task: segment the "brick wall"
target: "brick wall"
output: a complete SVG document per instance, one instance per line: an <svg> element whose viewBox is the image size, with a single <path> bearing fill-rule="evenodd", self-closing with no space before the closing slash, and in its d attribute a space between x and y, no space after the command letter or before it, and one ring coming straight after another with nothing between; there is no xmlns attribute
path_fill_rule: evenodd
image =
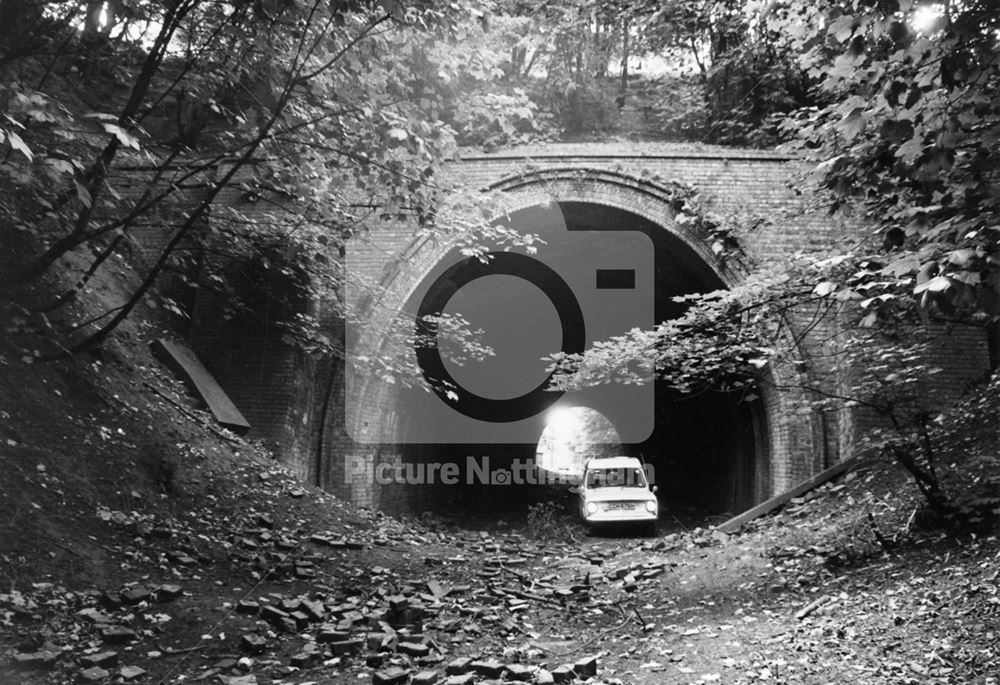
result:
<svg viewBox="0 0 1000 685"><path fill-rule="evenodd" d="M803 211L801 201L788 184L796 167L786 157L772 153L654 145L582 146L563 145L512 153L469 157L449 168L452 177L469 188L496 188L505 192L505 208L510 211L555 200L591 203L624 209L658 224L684 242L723 283L734 284L740 280L741 264L718 260L703 235L698 235L689 224L675 221L671 201L670 182L675 180L695 188L700 194L706 212L768 217L769 221L744 239L749 259L762 260L786 254L790 250L830 244L840 229L824 218ZM768 450L767 468L758 467L758 491L763 495L779 491L815 473L831 459L830 419L796 412L799 398L788 391L769 389L764 396L766 435L759 438L760 450ZM371 244L353 246L373 281L385 287L369 304L374 319L384 327L392 325L391 314L400 309L425 275L451 248L450 244L421 240L416 227L395 219L374 227ZM372 398L362 392L365 409L361 422L395 421L385 410L393 404L391 393L382 386ZM366 344L378 345L386 329L375 325ZM383 458L394 458L400 451L383 448ZM358 447L347 442L342 449L356 451ZM365 494L368 502L378 496Z"/></svg>
<svg viewBox="0 0 1000 685"><path fill-rule="evenodd" d="M609 145L548 145L494 154L470 155L445 169L450 180L467 189L499 188L509 211L554 199L599 204L624 209L656 223L690 248L722 284L738 284L744 267L737 260L719 261L704 237L675 218L668 197L673 179L697 189L706 212L745 217L749 226L760 216L768 220L739 238L750 262L779 260L796 251L829 250L850 230L822 213L808 210L795 182L801 167L794 160L776 153L696 146L628 143ZM255 434L270 442L298 473L363 506L402 509L418 496L412 488L381 488L371 483L371 471L380 463L401 459L404 451L394 445L361 445L350 439L343 410L348 401L361 404L354 431L370 426L390 427L408 418L397 416L391 387L347 388L342 364L312 360L284 344L266 326L219 322L218 305L203 297L199 302L191 341L254 427ZM837 388L837 369L819 355L811 359L808 341L803 347L805 368L772 368L763 376L761 408L752 418L757 430L757 491L760 497L779 492L852 454L858 437L874 419L853 411L803 412L806 396L793 388L804 373L826 387ZM373 220L366 240L350 246L366 280L381 286L366 304L374 323L362 344L377 350L400 307L451 246L421 238L419 227L405 217L391 216ZM973 331L951 331L934 350L935 362L946 369L934 382L953 397L969 380L981 377L987 367L984 337ZM821 339L836 322L823 322L812 338Z"/></svg>

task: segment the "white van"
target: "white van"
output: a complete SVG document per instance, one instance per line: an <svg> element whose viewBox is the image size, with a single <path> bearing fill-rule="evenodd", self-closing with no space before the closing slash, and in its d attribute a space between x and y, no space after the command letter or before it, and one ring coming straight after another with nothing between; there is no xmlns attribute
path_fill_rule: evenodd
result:
<svg viewBox="0 0 1000 685"><path fill-rule="evenodd" d="M650 533L654 532L658 515L658 501L655 494L657 487L648 483L643 465L637 458L623 456L590 459L585 466L582 481L579 487L579 505L581 518L587 526L605 523L642 523Z"/></svg>

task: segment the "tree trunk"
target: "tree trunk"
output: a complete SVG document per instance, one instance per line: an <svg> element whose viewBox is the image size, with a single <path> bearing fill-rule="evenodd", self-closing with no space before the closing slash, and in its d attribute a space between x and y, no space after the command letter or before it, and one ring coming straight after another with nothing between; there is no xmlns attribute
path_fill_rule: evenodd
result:
<svg viewBox="0 0 1000 685"><path fill-rule="evenodd" d="M628 87L628 70L629 50L630 46L629 41L629 23L627 15L622 21L622 29L623 33L621 66L618 91L616 102L619 109L623 107L625 103Z"/></svg>

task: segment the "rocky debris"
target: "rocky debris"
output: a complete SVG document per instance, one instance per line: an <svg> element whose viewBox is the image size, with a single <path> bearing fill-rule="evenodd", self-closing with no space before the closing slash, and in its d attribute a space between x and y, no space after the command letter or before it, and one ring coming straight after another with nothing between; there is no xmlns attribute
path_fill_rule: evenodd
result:
<svg viewBox="0 0 1000 685"><path fill-rule="evenodd" d="M361 640L357 639L346 639L330 642L329 645L330 653L334 656L341 656L361 651L363 644Z"/></svg>
<svg viewBox="0 0 1000 685"><path fill-rule="evenodd" d="M100 667L91 667L81 671L79 674L78 681L86 683L98 683L110 678L110 672Z"/></svg>
<svg viewBox="0 0 1000 685"><path fill-rule="evenodd" d="M300 669L308 668L315 664L319 660L320 656L316 651L302 651L291 656L289 662L290 666Z"/></svg>
<svg viewBox="0 0 1000 685"><path fill-rule="evenodd" d="M410 682L410 685L434 685L438 682L440 675L437 671L425 670L426 671L421 671L414 675Z"/></svg>
<svg viewBox="0 0 1000 685"><path fill-rule="evenodd" d="M94 624L108 624L113 621L113 617L92 607L88 607L77 612L76 615Z"/></svg>
<svg viewBox="0 0 1000 685"><path fill-rule="evenodd" d="M474 672L482 676L489 678L499 678L505 670L504 664L494 659L486 659L472 662L471 667Z"/></svg>
<svg viewBox="0 0 1000 685"><path fill-rule="evenodd" d="M468 657L457 657L447 664L444 671L449 675L456 675L471 672L473 660Z"/></svg>
<svg viewBox="0 0 1000 685"><path fill-rule="evenodd" d="M155 602L162 603L172 602L183 594L183 588L177 584L164 584L156 587L153 592L153 598Z"/></svg>
<svg viewBox="0 0 1000 685"><path fill-rule="evenodd" d="M425 644L414 642L400 642L397 646L397 650L401 653L420 658L428 656L430 653L430 647Z"/></svg>
<svg viewBox="0 0 1000 685"><path fill-rule="evenodd" d="M380 671L378 671L372 674L372 681L373 685L405 685L409 680L411 675L411 671L398 667L393 667Z"/></svg>
<svg viewBox="0 0 1000 685"><path fill-rule="evenodd" d="M134 569L133 582L76 593L49 586L15 601L0 594L0 627L17 646L0 669L10 666L52 682L73 682L90 667L104 669L106 681L158 681L170 668L189 682L323 682L331 676L343 682L468 683L497 680L540 684L588 680L609 683L636 682L639 670L661 674L664 682L776 682L779 673L802 667L774 656L793 641L800 653L812 653L827 642L845 645L859 630L837 615L855 601L852 594L822 587L824 551L793 540L752 554L750 573L724 602L714 590L715 554L727 551L708 529L647 540L540 541L514 532L485 533L399 521L379 514L335 520L346 511L331 497L324 506L330 519L318 524L295 517L282 506L270 513L242 508L225 517L207 510L193 512L203 520L140 521L142 534L129 524L129 541L116 548ZM997 596L998 580L985 562L966 596L927 597L919 613L895 604L882 630L886 635L948 611L946 600L960 605ZM786 621L772 643L765 642L778 611L758 597L772 584L794 594L785 619L794 619L796 609L812 608L798 620ZM911 679L932 677L950 667L953 652L935 644L933 657L898 660ZM103 640L104 631L113 626L132 632L120 647ZM260 488L266 497L281 477L269 470ZM751 635L756 657L735 645ZM706 647L726 652L707 667ZM198 561L196 565L179 564L173 550ZM993 614L983 613L982 625L990 626ZM738 568L738 555L722 561ZM31 641L10 635L41 634ZM119 659L103 660L113 647Z"/></svg>
<svg viewBox="0 0 1000 685"><path fill-rule="evenodd" d="M105 651L94 654L85 655L80 658L81 664L86 667L100 666L101 667L107 667L115 665L118 661L119 656L117 652L111 651Z"/></svg>
<svg viewBox="0 0 1000 685"><path fill-rule="evenodd" d="M217 655L209 667L194 675L236 682L262 671L277 679L300 670L333 667L368 674L374 682L464 682L481 678L528 682L550 675L539 668L545 652L534 648L504 650L484 648L496 637L504 643L525 638L529 621L550 621L561 612L596 611L606 600L595 601L597 583L605 591L613 588L586 558L578 559L587 570L571 566L564 573L535 576L527 569L550 550L517 534L495 538L482 532L457 540L374 514L382 529L309 533L277 516L250 511L245 524L213 522L207 511L198 525L176 521L160 526L131 514L118 517L143 531L136 558L161 569L172 577L156 582L150 574L117 590L89 591L76 596L71 618L85 652L68 645L43 658L22 651L17 661L51 665L64 650L73 653L78 669L102 668L123 681L141 679L164 654L183 657L190 673L198 660L186 655ZM192 604L205 590L199 576L226 558L234 571L247 570L250 582L268 579L257 594L243 593L221 604L219 617L190 613ZM415 577L381 565L361 566L346 557L378 538L383 544L371 546L435 550L417 558L425 562ZM160 636L182 619L202 635L174 641L174 648L160 643ZM120 667L121 654L106 647L121 644L133 654L146 654L147 662ZM197 531L214 531L228 553L221 557L200 543L213 538ZM614 552L596 552L590 556L603 562L614 558ZM155 546L166 543L171 546L157 553ZM183 556L197 560L195 567L185 562Z"/></svg>
<svg viewBox="0 0 1000 685"><path fill-rule="evenodd" d="M576 674L572 664L563 664L558 666L551 671L551 675L555 683L569 682L575 678Z"/></svg>
<svg viewBox="0 0 1000 685"><path fill-rule="evenodd" d="M508 680L517 681L527 681L532 680L535 672L535 669L525 665L517 663L507 664L504 668L505 672L505 676Z"/></svg>
<svg viewBox="0 0 1000 685"><path fill-rule="evenodd" d="M260 604L253 600L245 599L241 599L235 607L235 612L242 614L257 615L260 610Z"/></svg>
<svg viewBox="0 0 1000 685"><path fill-rule="evenodd" d="M113 624L103 627L100 632L102 638L105 643L112 644L124 644L138 639L137 633L132 629L126 626Z"/></svg>
<svg viewBox="0 0 1000 685"><path fill-rule="evenodd" d="M594 677L597 675L597 670L598 660L597 656L588 656L577 660L573 665L573 672L579 677L584 679Z"/></svg>
<svg viewBox="0 0 1000 685"><path fill-rule="evenodd" d="M13 658L14 664L20 667L37 668L47 667L55 663L60 656L58 652L50 650L43 650L35 652L16 653Z"/></svg>
<svg viewBox="0 0 1000 685"><path fill-rule="evenodd" d="M123 666L118 673L121 678L126 682L139 679L145 677L148 673L143 669L136 666Z"/></svg>
<svg viewBox="0 0 1000 685"><path fill-rule="evenodd" d="M466 674L456 675L449 676L444 682L444 685L469 685L476 682L477 676L471 672Z"/></svg>
<svg viewBox="0 0 1000 685"><path fill-rule="evenodd" d="M143 602L148 602L152 600L153 596L152 590L146 587L136 587L126 590L120 593L121 602L125 605L131 606L139 604Z"/></svg>
<svg viewBox="0 0 1000 685"><path fill-rule="evenodd" d="M240 640L240 646L242 650L252 654L260 654L264 652L268 644L266 639L258 635L252 633L243 635Z"/></svg>

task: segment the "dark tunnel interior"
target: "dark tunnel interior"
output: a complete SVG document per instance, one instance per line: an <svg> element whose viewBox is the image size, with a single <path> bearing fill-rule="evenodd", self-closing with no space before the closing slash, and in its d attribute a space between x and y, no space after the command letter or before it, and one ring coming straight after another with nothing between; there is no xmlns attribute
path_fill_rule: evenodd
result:
<svg viewBox="0 0 1000 685"><path fill-rule="evenodd" d="M679 511L704 517L742 511L766 497L767 469L766 419L760 401L744 402L716 391L684 396L659 382L655 384L654 430L644 442L621 445L620 453L642 458L654 471L661 507L661 520ZM491 468L534 459L539 444L412 444L399 446L404 463L457 462L463 471L459 486L421 486L417 495L386 498L391 502L407 503L406 507L453 515L460 510L482 515L512 507L526 508L531 502L554 496L552 486L515 489L478 481L470 485L464 470L470 459L488 457ZM654 249L655 292L654 321L673 319L682 312L682 305L672 301L673 296L719 289L724 284L704 260L681 239L641 216L613 207L583 203L559 203L570 231L605 230L640 231L651 238Z"/></svg>

